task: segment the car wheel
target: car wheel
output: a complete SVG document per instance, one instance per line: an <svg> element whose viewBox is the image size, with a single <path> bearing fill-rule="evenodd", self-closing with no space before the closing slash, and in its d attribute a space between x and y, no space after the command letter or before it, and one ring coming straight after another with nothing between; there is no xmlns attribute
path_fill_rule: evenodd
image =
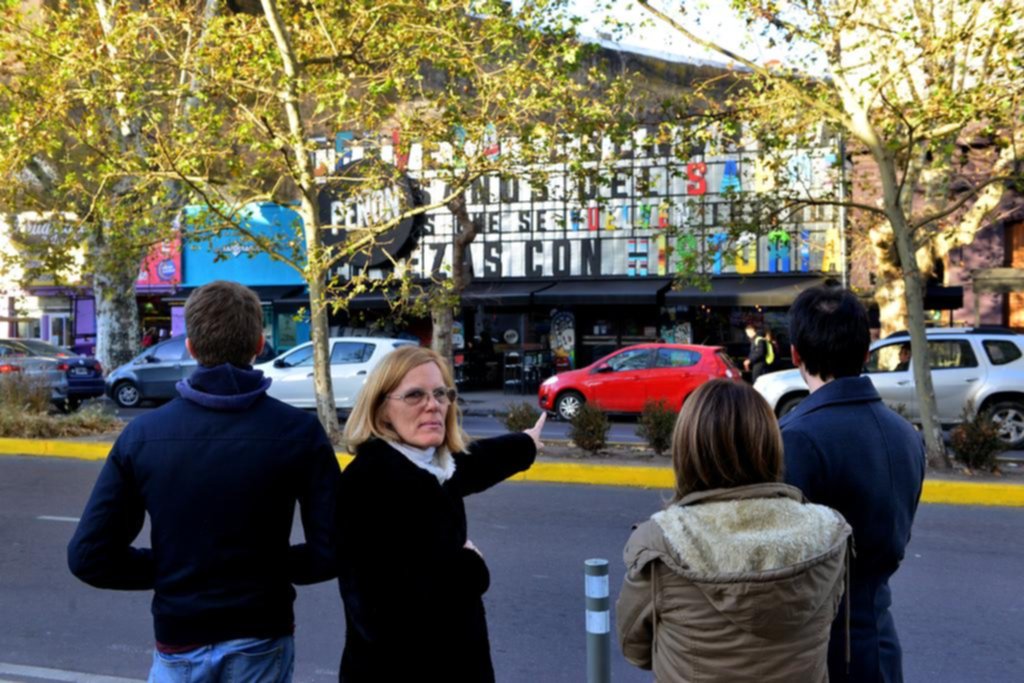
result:
<svg viewBox="0 0 1024 683"><path fill-rule="evenodd" d="M997 403L988 410L988 414L991 419L999 427L999 437L1009 450L1015 450L1024 448L1024 404L1017 402L1009 401Z"/></svg>
<svg viewBox="0 0 1024 683"><path fill-rule="evenodd" d="M136 385L129 381L124 381L116 386L113 392L113 398L118 405L125 408L131 408L136 407L141 403L142 397L140 392Z"/></svg>
<svg viewBox="0 0 1024 683"><path fill-rule="evenodd" d="M786 398L778 404L777 415L780 418L793 411L807 396L805 395L794 395Z"/></svg>
<svg viewBox="0 0 1024 683"><path fill-rule="evenodd" d="M556 401L555 409L559 417L566 421L571 421L585 402L585 400L582 395L574 391L568 391L561 394Z"/></svg>

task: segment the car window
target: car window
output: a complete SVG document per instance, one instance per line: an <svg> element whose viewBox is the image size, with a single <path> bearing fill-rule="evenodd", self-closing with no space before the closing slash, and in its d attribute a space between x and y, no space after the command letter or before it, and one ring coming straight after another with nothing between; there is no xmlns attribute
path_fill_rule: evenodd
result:
<svg viewBox="0 0 1024 683"><path fill-rule="evenodd" d="M943 340L929 342L929 352L931 359L931 369L939 369L969 368L978 366L976 357L970 343L966 340Z"/></svg>
<svg viewBox="0 0 1024 683"><path fill-rule="evenodd" d="M1016 344L1011 341L1005 340L983 340L983 346L988 357L993 365L1001 365L1009 363L1020 358L1023 354Z"/></svg>
<svg viewBox="0 0 1024 683"><path fill-rule="evenodd" d="M309 344L298 348L284 355L280 359L286 367L313 366L313 345Z"/></svg>
<svg viewBox="0 0 1024 683"><path fill-rule="evenodd" d="M185 348L184 339L175 339L155 346L148 355L154 358L156 362L169 362L182 360L186 350Z"/></svg>
<svg viewBox="0 0 1024 683"><path fill-rule="evenodd" d="M648 349L635 349L622 352L608 359L607 364L615 372L633 370L646 369L648 365L650 353Z"/></svg>
<svg viewBox="0 0 1024 683"><path fill-rule="evenodd" d="M349 364L366 362L372 355L375 348L375 344L356 342L336 342L333 347L331 357L331 364Z"/></svg>
<svg viewBox="0 0 1024 683"><path fill-rule="evenodd" d="M901 342L880 347L872 351L869 355L865 368L865 372L872 373L907 371L910 366L902 366L900 359L900 349L906 342Z"/></svg>
<svg viewBox="0 0 1024 683"><path fill-rule="evenodd" d="M655 366L658 368L679 368L690 367L697 364L700 360L700 353L682 349L658 349Z"/></svg>

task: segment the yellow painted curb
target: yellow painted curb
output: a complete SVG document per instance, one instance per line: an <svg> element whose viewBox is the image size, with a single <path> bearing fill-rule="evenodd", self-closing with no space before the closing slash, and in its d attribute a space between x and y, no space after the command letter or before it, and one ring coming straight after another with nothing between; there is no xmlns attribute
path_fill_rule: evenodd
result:
<svg viewBox="0 0 1024 683"><path fill-rule="evenodd" d="M106 458L112 446L111 442L82 442L55 440L25 439L0 438L0 455L26 455L60 457L87 460L102 460Z"/></svg>
<svg viewBox="0 0 1024 683"><path fill-rule="evenodd" d="M921 499L923 503L990 506L1024 506L1024 486L1017 484L1010 484L971 482L933 479L925 481Z"/></svg>
<svg viewBox="0 0 1024 683"><path fill-rule="evenodd" d="M669 467L597 464L550 461L538 461L527 471L513 476L511 480L518 481L670 489L674 486L674 475ZM966 482L938 479L925 480L922 503L988 506L1024 507L1024 485L981 482ZM107 442L83 442L56 440L0 438L0 455L17 455L59 457L86 460L104 460L113 444ZM339 452L337 456L339 464L343 469L354 459L349 453Z"/></svg>

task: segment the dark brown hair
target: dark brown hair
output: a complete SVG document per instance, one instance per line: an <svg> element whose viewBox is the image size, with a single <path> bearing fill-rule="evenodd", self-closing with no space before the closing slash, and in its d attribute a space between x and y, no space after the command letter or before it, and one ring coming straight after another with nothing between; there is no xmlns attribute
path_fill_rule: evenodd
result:
<svg viewBox="0 0 1024 683"><path fill-rule="evenodd" d="M224 281L214 281L199 288L190 295L185 306L185 319L188 338L194 358L202 365L211 367L227 363L238 366L248 366L259 352L263 329L261 304L257 295L250 289L236 282Z"/></svg>
<svg viewBox="0 0 1024 683"><path fill-rule="evenodd" d="M716 379L706 382L687 398L678 417L673 436L672 455L676 481L674 503L693 492L777 481L781 479L783 467L783 444L776 418L766 401L748 384Z"/></svg>

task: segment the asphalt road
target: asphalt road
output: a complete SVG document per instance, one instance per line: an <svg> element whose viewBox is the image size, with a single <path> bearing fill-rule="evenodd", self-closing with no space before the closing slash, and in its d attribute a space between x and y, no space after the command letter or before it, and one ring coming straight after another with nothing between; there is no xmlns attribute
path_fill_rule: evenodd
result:
<svg viewBox="0 0 1024 683"><path fill-rule="evenodd" d="M463 417L463 424L466 431L471 435L477 437L485 437L503 434L508 431L498 418L490 416L469 415ZM636 419L626 416L614 416L610 418L611 425L608 436L610 442L640 443L644 440L636 434ZM561 439L568 439L569 423L553 419L549 417L545 425L544 436L548 438ZM152 407L130 409L118 408L117 413L122 419L129 420L141 414L151 411Z"/></svg>
<svg viewBox="0 0 1024 683"><path fill-rule="evenodd" d="M101 464L61 459L0 457L0 681L76 680L85 683L123 683L103 676L146 679L152 643L148 593L100 591L78 583L65 569L65 546ZM493 583L486 599L497 679L509 683L583 680L585 675L582 562L590 556L611 559L613 592L622 581L621 550L632 524L660 508L662 491L508 483L468 500L471 536L491 565ZM905 650L907 682L1000 682L1020 680L1024 657L1020 644L1024 625L1024 594L1020 589L1024 547L1020 542L1024 510L926 506L920 511L907 560L894 582L895 614ZM333 583L300 589L297 605L297 681L316 683L334 680L344 637L340 601ZM612 668L615 682L649 681L649 675L631 668L616 651ZM68 678L66 671L89 673Z"/></svg>

